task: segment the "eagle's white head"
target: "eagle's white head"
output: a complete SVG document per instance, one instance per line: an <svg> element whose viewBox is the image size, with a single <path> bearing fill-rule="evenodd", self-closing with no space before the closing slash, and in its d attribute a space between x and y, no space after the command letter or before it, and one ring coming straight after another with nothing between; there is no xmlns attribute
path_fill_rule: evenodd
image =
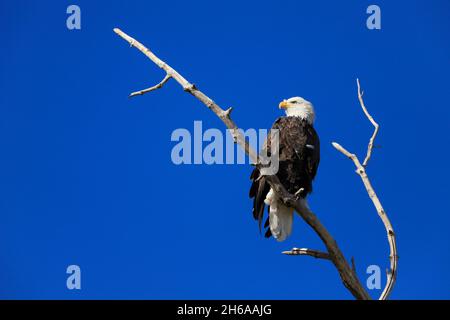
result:
<svg viewBox="0 0 450 320"><path fill-rule="evenodd" d="M282 101L279 105L279 109L284 109L287 116L296 116L306 120L312 125L315 119L315 114L313 106L310 102L300 97L293 97Z"/></svg>

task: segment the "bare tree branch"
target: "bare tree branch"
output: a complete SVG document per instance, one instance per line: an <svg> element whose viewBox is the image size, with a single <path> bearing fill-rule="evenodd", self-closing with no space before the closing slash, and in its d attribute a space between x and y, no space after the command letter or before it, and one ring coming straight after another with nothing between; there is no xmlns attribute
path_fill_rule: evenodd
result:
<svg viewBox="0 0 450 320"><path fill-rule="evenodd" d="M318 219L316 215L310 210L305 201L289 193L280 182L277 176L265 176L268 182L282 201L285 204L294 208L311 228L315 231L325 244L328 252L330 261L334 264L345 286L352 294L355 298L367 300L371 298L362 285L343 255L334 239ZM124 33L119 29L115 28L113 31L144 54L159 67L165 71L167 75L171 77L179 83L185 91L190 93L204 104L220 118L231 132L235 142L240 145L253 163L258 164L258 159L257 154L251 147L235 123L230 117L231 109L225 110L221 108L211 99L202 92L193 84L189 82L170 66L161 60L151 51L138 41Z"/></svg>
<svg viewBox="0 0 450 320"><path fill-rule="evenodd" d="M315 258L321 259L330 260L330 256L328 253L317 250L305 248L294 248L292 249L293 250L281 252L284 254L289 255L307 255L311 256Z"/></svg>
<svg viewBox="0 0 450 320"><path fill-rule="evenodd" d="M164 85L171 77L169 74L166 74L166 75L162 81L156 85L149 88L138 91L131 93L129 97L133 97L138 95L142 95L149 92L162 88Z"/></svg>
<svg viewBox="0 0 450 320"><path fill-rule="evenodd" d="M374 146L374 142L379 130L379 126L378 124L369 113L364 103L363 98L363 92L361 91L359 79L357 79L358 98L363 111L371 123L372 123L374 127L374 131L372 136L369 141L368 146L367 153L365 158L363 162L363 166L366 167L371 157L372 151Z"/></svg>
<svg viewBox="0 0 450 320"><path fill-rule="evenodd" d="M175 70L157 57L155 54L138 41L124 33L120 29L116 28L113 31L129 43L131 47L135 47L139 50L158 66L166 72L166 74L175 80L182 86L183 90L191 94L203 103L222 120L230 131L235 142L242 146L245 152L253 163L257 163L257 154L250 146L241 132L239 131L237 126L230 117L231 109L225 110L221 109L216 103L202 92L197 89L195 85L189 82Z"/></svg>
<svg viewBox="0 0 450 320"><path fill-rule="evenodd" d="M378 132L379 126L368 112L363 100L363 94L361 90L359 81L357 78L358 94L359 102L365 114L371 123L374 125L375 129L373 134L369 141L367 155L362 165L357 156L346 149L336 142L331 143L335 148L351 160L352 160L356 168L356 172L361 178L368 194L374 205L380 218L385 226L390 249L390 269L387 273L387 283L382 293L379 298L379 300L387 300L394 286L396 280L398 260L398 256L395 235L392 225L387 215L382 206L380 201L371 184L368 176L366 172L366 167L371 155L374 145L374 141Z"/></svg>

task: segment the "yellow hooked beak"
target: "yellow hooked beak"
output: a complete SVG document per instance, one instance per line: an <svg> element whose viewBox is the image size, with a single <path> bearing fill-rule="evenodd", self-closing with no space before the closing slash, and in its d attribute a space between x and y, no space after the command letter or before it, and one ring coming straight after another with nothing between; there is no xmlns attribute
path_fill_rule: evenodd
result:
<svg viewBox="0 0 450 320"><path fill-rule="evenodd" d="M285 100L284 100L279 104L279 108L281 109L285 109L287 108L289 103Z"/></svg>

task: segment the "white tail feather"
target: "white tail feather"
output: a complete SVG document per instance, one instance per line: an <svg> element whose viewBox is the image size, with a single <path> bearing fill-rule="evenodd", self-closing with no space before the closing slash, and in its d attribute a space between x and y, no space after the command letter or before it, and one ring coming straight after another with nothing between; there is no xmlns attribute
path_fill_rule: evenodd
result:
<svg viewBox="0 0 450 320"><path fill-rule="evenodd" d="M270 206L269 216L270 224L270 229L273 236L277 241L284 241L290 234L292 230L293 214L293 208L288 207L281 203L277 198L275 194L271 189L267 195L265 201L266 204Z"/></svg>

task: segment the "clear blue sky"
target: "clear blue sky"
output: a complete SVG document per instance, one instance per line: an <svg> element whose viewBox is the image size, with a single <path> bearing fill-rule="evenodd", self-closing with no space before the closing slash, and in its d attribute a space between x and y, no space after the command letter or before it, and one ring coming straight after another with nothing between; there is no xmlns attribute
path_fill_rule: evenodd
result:
<svg viewBox="0 0 450 320"><path fill-rule="evenodd" d="M192 129L194 120L203 120L204 128L224 128L211 112L172 82L159 92L128 100L129 92L156 84L164 74L111 31L116 26L136 37L223 106L235 106L234 119L242 128L268 128L280 113L277 106L281 99L299 95L313 102L317 113L316 127L322 140L322 159L310 205L337 240L347 257L355 256L359 276L365 282L367 265L388 266L388 246L384 229L351 162L335 151L330 143L335 140L363 156L371 129L357 102L355 77L361 78L367 106L382 127L368 172L397 232L400 259L398 281L391 298L450 298L449 173L449 144L450 2L445 0L427 1L171 1L11 1L0 2L1 51L0 57L0 298L115 299L180 298L351 299L331 263L307 257L288 257L279 253L294 246L324 249L318 237L296 216L292 237L284 243L262 238L253 219L248 195L250 167L246 165L174 165L170 159L172 130L179 128ZM69 291L66 287L66 266L78 264L82 271L82 290ZM82 30L66 29L66 7L71 4L79 4L82 14ZM382 30L366 29L366 7L378 3L382 14ZM381 290L370 290L375 297Z"/></svg>

